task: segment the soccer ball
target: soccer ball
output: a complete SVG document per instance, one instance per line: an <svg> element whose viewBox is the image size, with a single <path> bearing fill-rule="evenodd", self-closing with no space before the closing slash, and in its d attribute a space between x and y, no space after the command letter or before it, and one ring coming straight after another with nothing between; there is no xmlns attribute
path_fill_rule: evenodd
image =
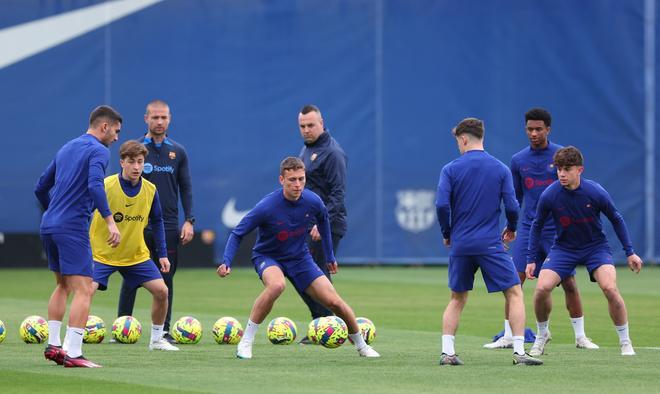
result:
<svg viewBox="0 0 660 394"><path fill-rule="evenodd" d="M269 323L267 331L267 336L270 342L274 344L286 345L291 343L295 340L297 331L297 327L293 321L285 317L279 317L274 319Z"/></svg>
<svg viewBox="0 0 660 394"><path fill-rule="evenodd" d="M316 333L318 343L327 348L336 348L342 345L346 340L348 336L347 328L345 322L340 318L336 316L328 316L320 320Z"/></svg>
<svg viewBox="0 0 660 394"><path fill-rule="evenodd" d="M319 344L317 334L318 328L322 319L326 319L326 317L320 317L311 321L308 326L307 336L311 342L315 344Z"/></svg>
<svg viewBox="0 0 660 394"><path fill-rule="evenodd" d="M131 316L121 316L114 321L112 328L112 334L114 338L117 342L128 344L132 344L138 341L141 335L142 328L140 322L135 318Z"/></svg>
<svg viewBox="0 0 660 394"><path fill-rule="evenodd" d="M371 344L375 340L376 334L376 329L374 323L370 319L363 317L359 317L356 319L362 336L367 344ZM349 339L352 344L353 341Z"/></svg>
<svg viewBox="0 0 660 394"><path fill-rule="evenodd" d="M233 317L222 317L216 321L213 327L213 333L215 341L219 344L237 344L243 336L243 329L241 323Z"/></svg>
<svg viewBox="0 0 660 394"><path fill-rule="evenodd" d="M87 321L84 332L83 341L85 343L89 343L93 344L102 342L105 336L106 332L106 327L104 322L99 316L89 315Z"/></svg>
<svg viewBox="0 0 660 394"><path fill-rule="evenodd" d="M6 330L4 322L1 319L0 322L0 343L2 343L6 337Z"/></svg>
<svg viewBox="0 0 660 394"><path fill-rule="evenodd" d="M170 331L170 335L180 344L197 344L201 340L203 331L201 323L193 317L185 316L175 322Z"/></svg>
<svg viewBox="0 0 660 394"><path fill-rule="evenodd" d="M48 323L43 317L34 315L33 316L29 316L21 323L19 332L22 340L26 343L42 343L46 341L48 337Z"/></svg>

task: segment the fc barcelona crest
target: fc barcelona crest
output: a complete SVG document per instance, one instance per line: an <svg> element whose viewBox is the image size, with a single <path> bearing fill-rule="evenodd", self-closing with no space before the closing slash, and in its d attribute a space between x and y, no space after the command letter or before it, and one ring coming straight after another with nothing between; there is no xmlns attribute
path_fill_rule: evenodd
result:
<svg viewBox="0 0 660 394"><path fill-rule="evenodd" d="M176 152L172 151L170 152L169 153L169 159L173 160L176 159Z"/></svg>

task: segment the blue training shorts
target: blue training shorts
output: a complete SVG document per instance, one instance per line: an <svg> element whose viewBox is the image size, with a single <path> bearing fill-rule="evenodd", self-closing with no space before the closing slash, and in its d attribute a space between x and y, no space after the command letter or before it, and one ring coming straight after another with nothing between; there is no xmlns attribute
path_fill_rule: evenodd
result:
<svg viewBox="0 0 660 394"><path fill-rule="evenodd" d="M280 268L284 274L292 283L298 292L302 294L317 277L324 276L324 274L308 252L302 259L281 263L267 256L254 256L252 260L255 270L261 280L263 271L270 266L276 266Z"/></svg>
<svg viewBox="0 0 660 394"><path fill-rule="evenodd" d="M517 233L516 239L512 244L511 252L516 270L520 273L525 273L527 262L529 242L530 228L530 224L521 224ZM545 230L542 233L537 256L535 261L536 265L535 276L538 277L541 267L551 248L554 242L555 234L556 234L554 230L549 231Z"/></svg>
<svg viewBox="0 0 660 394"><path fill-rule="evenodd" d="M129 288L136 288L143 284L152 280L162 279L162 276L158 268L151 259L149 259L141 263L129 266L115 266L104 264L94 260L94 266L93 281L99 283L99 290L103 291L107 289L108 281L109 277L115 272L119 271Z"/></svg>
<svg viewBox="0 0 660 394"><path fill-rule="evenodd" d="M44 250L47 256L49 269L62 275L77 275L93 277L92 254L88 233L75 234L71 233L60 233L58 234L41 234L42 242Z"/></svg>
<svg viewBox="0 0 660 394"><path fill-rule="evenodd" d="M613 261L611 249L606 245L600 245L583 250L570 250L561 249L555 246L551 250L543 264L543 269L548 269L553 271L559 275L562 281L568 277L575 275L575 270L578 265L585 265L589 273L591 282L595 282L593 275L594 271L601 266L606 264L613 265Z"/></svg>
<svg viewBox="0 0 660 394"><path fill-rule="evenodd" d="M476 271L481 268L483 278L489 292L494 292L503 291L515 285L520 284L520 280L512 260L510 256L505 252L499 252L491 254L485 255L450 256L449 265L449 288L455 292L462 292L472 290Z"/></svg>

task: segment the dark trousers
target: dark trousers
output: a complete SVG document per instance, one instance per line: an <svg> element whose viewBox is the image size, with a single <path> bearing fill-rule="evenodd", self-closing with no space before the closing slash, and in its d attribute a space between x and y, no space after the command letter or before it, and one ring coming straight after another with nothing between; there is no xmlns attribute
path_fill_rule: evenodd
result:
<svg viewBox="0 0 660 394"><path fill-rule="evenodd" d="M169 273L160 272L168 289L168 306L166 318L164 324L164 331L169 331L171 318L174 289L173 288L173 278L177 268L178 262L178 254L179 234L179 230L165 230L167 248L168 246L167 255L171 265ZM137 291L137 287L129 287L123 280L119 299L118 312L118 316L132 316ZM146 244L151 253L151 258L160 270L159 260L156 251L155 243L152 232L145 230L144 236Z"/></svg>
<svg viewBox="0 0 660 394"><path fill-rule="evenodd" d="M328 270L326 260L321 241L312 241L310 236L308 240L308 246L313 259L328 279L332 282L331 276ZM313 320L319 317L335 315L333 312L313 299L305 293L299 293L301 297L309 309ZM342 236L332 233L333 252L335 254Z"/></svg>

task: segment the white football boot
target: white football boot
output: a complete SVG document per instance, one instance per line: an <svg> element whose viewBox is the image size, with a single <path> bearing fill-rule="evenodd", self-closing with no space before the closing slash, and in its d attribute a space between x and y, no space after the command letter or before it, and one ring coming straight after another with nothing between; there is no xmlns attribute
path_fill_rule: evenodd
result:
<svg viewBox="0 0 660 394"><path fill-rule="evenodd" d="M380 357L380 354L374 350L371 346L367 345L366 346L360 349L358 349L359 356L361 357L376 358Z"/></svg>
<svg viewBox="0 0 660 394"><path fill-rule="evenodd" d="M166 339L162 338L157 341L149 343L149 350L154 350L173 351L179 351L179 348L169 343Z"/></svg>
<svg viewBox="0 0 660 394"><path fill-rule="evenodd" d="M530 347L529 355L533 357L537 357L543 355L546 344L551 341L551 335L549 331L548 331L546 336L542 336L537 334L535 341L531 348Z"/></svg>
<svg viewBox="0 0 660 394"><path fill-rule="evenodd" d="M593 343L591 339L585 336L576 339L576 347L582 349L599 349L599 347L597 344Z"/></svg>
<svg viewBox="0 0 660 394"><path fill-rule="evenodd" d="M505 336L498 338L496 341L483 345L483 348L492 349L500 349L513 348L513 338L511 337L503 337Z"/></svg>

